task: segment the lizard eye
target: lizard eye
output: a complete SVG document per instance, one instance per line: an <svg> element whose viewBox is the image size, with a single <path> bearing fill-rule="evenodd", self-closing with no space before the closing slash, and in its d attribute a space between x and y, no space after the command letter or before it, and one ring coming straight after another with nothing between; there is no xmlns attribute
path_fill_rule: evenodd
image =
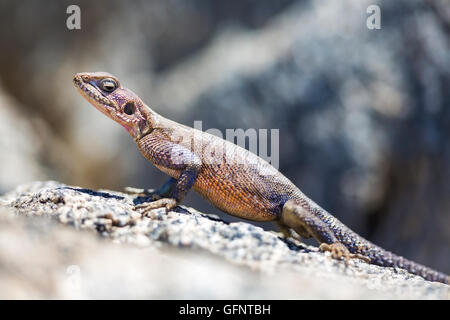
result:
<svg viewBox="0 0 450 320"><path fill-rule="evenodd" d="M117 85L116 81L110 78L106 78L106 79L101 80L99 84L101 90L102 90L109 93L114 91L117 87Z"/></svg>
<svg viewBox="0 0 450 320"><path fill-rule="evenodd" d="M134 103L130 102L128 102L124 107L123 111L128 115L130 115L134 114L135 110L135 106Z"/></svg>

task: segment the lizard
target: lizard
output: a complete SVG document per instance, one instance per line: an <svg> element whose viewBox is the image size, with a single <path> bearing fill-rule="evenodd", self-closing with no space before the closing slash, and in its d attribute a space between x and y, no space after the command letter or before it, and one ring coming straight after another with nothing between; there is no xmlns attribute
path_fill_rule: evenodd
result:
<svg viewBox="0 0 450 320"><path fill-rule="evenodd" d="M275 221L285 237L314 238L319 244L319 251L329 251L334 259L345 259L358 258L377 266L402 268L427 280L450 284L449 276L385 250L360 236L301 192L291 181L266 161L255 154L231 142L203 131L192 128L163 117L147 105L132 91L122 86L117 77L105 72L84 72L76 74L73 78L73 83L83 97L99 111L125 128L134 140L143 156L163 172L172 177L161 188L152 192L151 200L136 205L135 209L144 214L150 210L158 208L173 209L181 202L189 190L193 189L219 209L231 215L254 221Z"/></svg>

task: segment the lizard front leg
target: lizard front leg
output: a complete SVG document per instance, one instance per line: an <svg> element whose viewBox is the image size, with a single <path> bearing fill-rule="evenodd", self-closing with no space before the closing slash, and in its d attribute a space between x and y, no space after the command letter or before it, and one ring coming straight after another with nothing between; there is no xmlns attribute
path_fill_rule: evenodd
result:
<svg viewBox="0 0 450 320"><path fill-rule="evenodd" d="M285 225L291 228L303 237L307 236L311 236L320 243L319 249L322 251L331 251L331 256L335 259L339 259L343 257L347 260L351 258L356 258L361 259L367 262L371 262L369 258L363 255L356 253L350 253L347 247L338 240L329 227L329 226L318 217L297 203L293 200L290 200L284 204L280 220L281 224Z"/></svg>
<svg viewBox="0 0 450 320"><path fill-rule="evenodd" d="M161 188L157 190L154 194L164 196L156 201L143 203L135 206L136 209L144 209L141 213L145 213L152 209L164 207L168 210L172 209L177 206L193 186L201 169L201 161L192 151L180 145L167 140L163 139L158 135L154 135L150 134L142 139L139 143L139 147L144 156L152 162L163 171L168 172L176 176L171 179Z"/></svg>
<svg viewBox="0 0 450 320"><path fill-rule="evenodd" d="M165 207L167 212L178 205L192 187L196 179L198 174L198 170L197 166L188 165L184 171L183 171L178 179L169 180L163 187L165 190L169 185L171 190L167 190L161 194L163 197L157 200L150 202L145 202L141 204L135 206L135 209L145 209L140 213L144 214L150 210L158 208ZM159 193L157 190L157 193L153 193L153 195L158 195Z"/></svg>

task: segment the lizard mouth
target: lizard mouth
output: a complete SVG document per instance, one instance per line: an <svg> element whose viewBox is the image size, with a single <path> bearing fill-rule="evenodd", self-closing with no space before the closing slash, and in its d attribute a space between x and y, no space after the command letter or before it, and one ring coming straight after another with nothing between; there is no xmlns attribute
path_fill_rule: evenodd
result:
<svg viewBox="0 0 450 320"><path fill-rule="evenodd" d="M100 111L106 115L110 116L110 112L117 110L117 105L114 101L109 99L102 95L97 87L89 83L84 81L80 75L75 75L73 82L75 86L82 95L95 107Z"/></svg>

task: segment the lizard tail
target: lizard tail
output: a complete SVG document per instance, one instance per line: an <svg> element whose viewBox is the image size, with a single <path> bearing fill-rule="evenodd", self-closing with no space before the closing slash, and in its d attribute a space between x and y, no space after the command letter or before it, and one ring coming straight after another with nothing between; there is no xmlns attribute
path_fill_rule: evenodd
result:
<svg viewBox="0 0 450 320"><path fill-rule="evenodd" d="M395 254L380 247L367 240L341 223L339 220L333 217L330 228L338 241L346 246L351 253L361 254L369 259L371 264L386 267L394 267L404 269L411 273L422 277L427 280L440 282L446 284L450 284L450 276L447 275L415 262ZM330 217L324 217L327 221ZM337 228L335 226L337 225L341 225Z"/></svg>
<svg viewBox="0 0 450 320"><path fill-rule="evenodd" d="M346 246L350 252L360 254L369 258L371 264L387 267L395 267L404 269L413 274L418 275L427 280L440 282L446 284L450 284L450 276L410 260L386 250L376 245L365 239L350 229L337 219L322 212L316 212L316 213L329 227L331 231L335 236L337 240Z"/></svg>
<svg viewBox="0 0 450 320"><path fill-rule="evenodd" d="M418 275L429 281L435 281L440 282L446 284L450 284L450 276L432 269L430 268L397 255L391 252L385 250L373 244L367 248L362 248L362 250L352 250L352 248L349 248L350 251L354 251L368 257L370 259L370 263L381 266L394 267L400 268L404 269L413 274ZM364 241L368 241L364 239Z"/></svg>
<svg viewBox="0 0 450 320"><path fill-rule="evenodd" d="M318 242L330 245L335 243L339 243L347 248L350 253L362 255L368 259L371 264L387 267L396 267L404 269L413 274L418 275L427 280L450 284L450 276L427 267L385 250L365 239L347 227L339 220L311 201L306 201L304 196L303 198L295 199L289 201L284 204L281 219L282 223L294 229L297 233L303 237L314 237Z"/></svg>

